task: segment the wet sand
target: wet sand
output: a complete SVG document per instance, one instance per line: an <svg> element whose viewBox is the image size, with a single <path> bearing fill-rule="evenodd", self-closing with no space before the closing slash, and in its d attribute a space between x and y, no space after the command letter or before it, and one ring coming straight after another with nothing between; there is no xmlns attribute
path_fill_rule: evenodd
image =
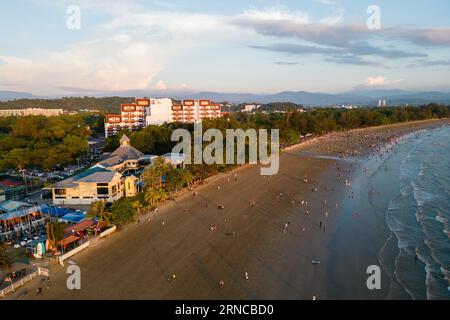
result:
<svg viewBox="0 0 450 320"><path fill-rule="evenodd" d="M323 137L283 152L280 158L280 172L272 177L261 177L258 166L249 166L209 179L208 183L195 189L198 195L188 192L174 201L160 207L158 213L151 213L139 223L128 226L108 239L103 240L71 258L81 267L81 290L67 290L65 269L58 264L52 265L50 286L37 296L37 280L7 298L44 299L311 299L314 295L319 299L383 299L387 290L367 291L365 270L368 265L377 263L377 246L382 244L385 236L382 217L370 214L355 220L352 211L342 208L343 201L348 198L348 188L345 184L346 179L355 179L353 160L332 158L337 152L327 152L327 138ZM337 151L338 155L347 154L350 147L360 150L373 151L378 140L381 145L388 138L420 128L439 125L438 120L418 123L355 131L351 140L352 132L343 134L343 141L332 135L333 145L340 140L344 147ZM361 141L362 134L377 138ZM319 265L312 264L312 260L321 260ZM354 145L350 141L360 141L361 145ZM219 204L225 205L223 210L217 208ZM222 279L224 283L223 288L218 284ZM324 153L330 158L317 156ZM353 206L364 208L362 203ZM389 284L383 283L382 288L387 288ZM248 271L248 281L244 276Z"/></svg>

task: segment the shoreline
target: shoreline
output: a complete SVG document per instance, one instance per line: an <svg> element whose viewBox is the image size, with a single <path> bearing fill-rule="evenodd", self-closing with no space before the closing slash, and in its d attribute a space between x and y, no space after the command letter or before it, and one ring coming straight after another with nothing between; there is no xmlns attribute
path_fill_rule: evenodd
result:
<svg viewBox="0 0 450 320"><path fill-rule="evenodd" d="M83 289L78 292L69 291L64 287L65 279L64 268L58 268L52 278L51 288L38 298L30 292L20 297L27 299L89 299L93 298L114 299L311 299L313 295L325 299L342 298L335 293L329 291L330 265L334 263L332 253L337 247L332 240L345 217L345 212L333 209L334 203L339 202L347 193L342 180L351 179L345 170L349 169L353 159L321 159L307 153L321 151L313 148L326 138L324 136L284 149L281 154L279 175L269 177L259 176L259 166L241 166L225 173L209 177L206 183L193 189L200 193L196 198L189 191L160 207L158 214L148 213L151 222L145 221L127 226L112 237L74 256L83 273ZM395 132L398 125L411 131L450 122L446 119L396 125L389 127ZM336 178L337 165L345 173L339 182ZM342 279L353 279L344 266ZM225 210L217 210L218 201L225 203ZM319 227L321 221L327 221L326 232ZM244 271L249 271L250 281L243 279ZM320 266L313 265L311 261L321 258ZM222 278L226 285L221 289L217 284ZM217 225L217 231L209 231L210 225ZM169 280L172 273L176 273L176 281ZM359 133L378 128L358 129ZM226 235L228 231L235 231L235 236ZM249 206L250 201L256 201L256 207ZM308 200L308 206L301 206L302 201ZM359 225L361 233L367 226ZM324 211L329 213L329 218L324 218ZM184 213L184 208L189 208L189 214ZM342 288L342 284L337 283L333 286ZM236 172L238 181L232 179ZM303 181L307 175L308 183ZM377 294L376 299L383 298Z"/></svg>

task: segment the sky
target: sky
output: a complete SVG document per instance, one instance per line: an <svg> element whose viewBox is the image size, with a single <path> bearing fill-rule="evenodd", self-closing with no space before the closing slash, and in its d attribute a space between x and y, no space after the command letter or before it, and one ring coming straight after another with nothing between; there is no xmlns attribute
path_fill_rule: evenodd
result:
<svg viewBox="0 0 450 320"><path fill-rule="evenodd" d="M366 89L390 89L450 91L450 1L446 0L298 0L294 1L238 0L215 1L207 0L32 0L4 1L0 5L0 90L28 92L37 95L72 95L123 92L135 90L160 93L208 91L246 93L274 93L282 91L302 91L335 93Z"/></svg>

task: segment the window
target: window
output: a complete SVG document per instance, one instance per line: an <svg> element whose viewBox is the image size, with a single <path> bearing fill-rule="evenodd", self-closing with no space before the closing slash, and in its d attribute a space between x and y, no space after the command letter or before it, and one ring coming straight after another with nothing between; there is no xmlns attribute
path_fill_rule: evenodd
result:
<svg viewBox="0 0 450 320"><path fill-rule="evenodd" d="M66 195L66 189L55 189L55 191L54 189L55 195Z"/></svg>
<svg viewBox="0 0 450 320"><path fill-rule="evenodd" d="M109 195L109 188L101 187L97 187L97 194L100 195Z"/></svg>

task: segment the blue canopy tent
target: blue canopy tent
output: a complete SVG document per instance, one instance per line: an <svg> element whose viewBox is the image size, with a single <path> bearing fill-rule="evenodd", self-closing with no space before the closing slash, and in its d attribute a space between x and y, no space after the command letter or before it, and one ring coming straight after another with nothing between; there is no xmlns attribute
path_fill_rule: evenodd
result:
<svg viewBox="0 0 450 320"><path fill-rule="evenodd" d="M74 213L74 211L64 208L52 206L46 206L46 207L41 209L42 212L50 215L54 217L58 217L59 218L71 213Z"/></svg>
<svg viewBox="0 0 450 320"><path fill-rule="evenodd" d="M78 223L85 218L85 215L81 213L73 212L72 212L63 216L58 220L62 222L74 223Z"/></svg>

